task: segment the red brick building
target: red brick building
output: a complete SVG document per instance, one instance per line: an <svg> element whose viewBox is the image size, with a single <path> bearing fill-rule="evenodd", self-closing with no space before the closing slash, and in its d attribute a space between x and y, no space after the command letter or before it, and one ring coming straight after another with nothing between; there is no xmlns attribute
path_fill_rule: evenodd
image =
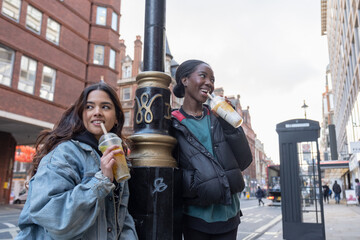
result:
<svg viewBox="0 0 360 240"><path fill-rule="evenodd" d="M15 145L33 145L41 129L52 128L64 110L72 104L86 85L96 82L103 76L104 81L116 87L119 74L120 45L119 38L120 0L0 0L0 149L2 153L0 157L0 203L7 203L9 200Z"/></svg>
<svg viewBox="0 0 360 240"><path fill-rule="evenodd" d="M243 173L246 185L244 191L250 192L253 195L256 190L258 182L256 174L257 171L255 151L256 153L256 134L252 128L251 123L251 118L248 106L246 110L242 108L240 100L240 95L237 95L236 98L233 96L227 96L227 97L240 115L243 119L242 127L244 131L246 136L252 153L253 161L251 164ZM215 95L220 95L225 96L223 88L217 88L213 91Z"/></svg>
<svg viewBox="0 0 360 240"><path fill-rule="evenodd" d="M135 93L137 88L136 77L142 70L142 42L140 36L136 36L136 40L134 42L134 55L133 59L128 55L126 55L126 47L123 40L120 40L120 58L121 66L119 78L118 83L120 100L122 105L125 117L125 121L123 130L125 135L130 136L133 132L134 127L134 123L135 109ZM166 49L165 68L164 72L172 77L172 81L169 88L172 90L173 86L177 84L174 78L176 69L178 66L178 64L173 58L170 51L168 42L166 40ZM183 100L175 97L172 93L171 97L170 102L172 108L176 108L180 107Z"/></svg>
<svg viewBox="0 0 360 240"><path fill-rule="evenodd" d="M257 187L256 168L255 148L256 134L252 128L251 123L251 118L249 110L249 107L245 110L242 109L242 116L244 121L243 122L242 127L247 137L248 142L252 153L253 161L249 167L244 171L244 175L246 180L246 187L247 187L246 191L248 191L253 194L255 193Z"/></svg>

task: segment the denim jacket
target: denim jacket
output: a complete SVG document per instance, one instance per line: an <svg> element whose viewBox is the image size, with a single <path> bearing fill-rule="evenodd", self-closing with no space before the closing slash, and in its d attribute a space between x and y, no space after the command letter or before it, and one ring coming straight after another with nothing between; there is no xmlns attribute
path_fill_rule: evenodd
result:
<svg viewBox="0 0 360 240"><path fill-rule="evenodd" d="M30 181L28 197L19 218L20 231L16 239L116 239L137 240L134 222L127 209L129 194L128 182L120 183L120 204L116 205L113 192L115 185L100 172L100 156L89 145L73 140L61 143L41 160L37 172ZM117 212L114 210L118 206Z"/></svg>

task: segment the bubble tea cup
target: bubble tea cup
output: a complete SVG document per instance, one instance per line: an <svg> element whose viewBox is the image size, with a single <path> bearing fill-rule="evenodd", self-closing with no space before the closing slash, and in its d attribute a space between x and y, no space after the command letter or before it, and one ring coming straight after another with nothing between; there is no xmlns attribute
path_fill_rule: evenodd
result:
<svg viewBox="0 0 360 240"><path fill-rule="evenodd" d="M130 178L129 168L128 167L125 156L124 154L119 153L114 156L116 163L114 164L112 169L115 180L118 182L124 181ZM123 151L122 144L122 139L115 134L113 133L106 133L100 137L98 149L103 153L105 152L108 147L115 145L120 146L117 148L113 150L120 149Z"/></svg>
<svg viewBox="0 0 360 240"><path fill-rule="evenodd" d="M215 96L211 94L207 93L210 99L210 105L211 109L215 112L222 118L235 128L237 128L242 124L243 120L241 116L239 114L230 104L226 102L225 98L219 96Z"/></svg>

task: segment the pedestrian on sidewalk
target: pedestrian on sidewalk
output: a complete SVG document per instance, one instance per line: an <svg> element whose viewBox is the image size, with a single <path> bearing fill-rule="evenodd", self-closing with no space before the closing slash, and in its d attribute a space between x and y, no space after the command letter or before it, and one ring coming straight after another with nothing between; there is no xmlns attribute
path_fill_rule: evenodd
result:
<svg viewBox="0 0 360 240"><path fill-rule="evenodd" d="M259 205L260 207L261 203L262 203L264 207L264 202L262 201L262 197L263 198L265 197L265 193L264 192L259 185L258 188L255 194L255 195L258 200Z"/></svg>
<svg viewBox="0 0 360 240"><path fill-rule="evenodd" d="M359 206L360 204L360 183L358 178L356 178L355 181L356 185L355 186L355 191Z"/></svg>
<svg viewBox="0 0 360 240"><path fill-rule="evenodd" d="M323 194L325 204L326 202L329 203L329 193L330 189L328 185L326 183L323 187Z"/></svg>
<svg viewBox="0 0 360 240"><path fill-rule="evenodd" d="M215 76L209 64L199 60L189 60L182 63L176 70L176 85L173 90L174 95L179 98L184 98L183 104L180 108L172 111L172 127L170 132L177 140L177 144L174 149L174 153L182 173L182 199L184 203L183 212L183 228L184 240L220 239L235 240L241 215L239 193L244 190L245 185L242 173L252 162L252 154L245 134L242 127L234 128L224 120L213 113L208 105L204 104L208 98L208 94L214 91Z"/></svg>
<svg viewBox="0 0 360 240"><path fill-rule="evenodd" d="M336 204L339 204L340 202L340 198L341 188L339 184L338 184L336 180L335 181L333 185L332 189L335 195L334 197L335 199Z"/></svg>
<svg viewBox="0 0 360 240"><path fill-rule="evenodd" d="M134 222L128 211L129 190L127 181L119 182L114 179L112 167L115 163L114 154L127 154L126 145L123 152L116 146L111 146L102 154L98 149L98 141L103 134L100 124L104 124L106 130L123 137L122 130L125 119L121 105L115 90L104 82L100 82L84 89L74 104L65 111L53 130L43 131L38 138L36 146L37 151L33 160L34 168L33 175L29 184L28 197L19 218L19 225L20 231L16 240L41 239L117 239L138 240Z"/></svg>

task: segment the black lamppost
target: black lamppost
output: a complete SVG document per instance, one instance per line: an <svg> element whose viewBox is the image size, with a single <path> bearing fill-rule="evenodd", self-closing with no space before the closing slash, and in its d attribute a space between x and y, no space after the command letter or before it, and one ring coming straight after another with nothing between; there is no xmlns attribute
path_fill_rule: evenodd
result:
<svg viewBox="0 0 360 240"><path fill-rule="evenodd" d="M144 60L144 72L140 73L136 79L138 86L135 97L134 134L128 138L134 142L134 148L129 157L132 161L133 167L132 176L129 182L130 192L129 210L135 221L137 232L140 240L160 239L162 240L173 239L173 229L174 175L176 166L176 160L171 156L172 149L176 143L176 139L168 135L168 131L171 119L170 94L169 86L171 82L171 77L164 73L165 49L165 18L166 0L146 0L145 17Z"/></svg>
<svg viewBox="0 0 360 240"><path fill-rule="evenodd" d="M305 120L307 118L306 113L306 109L310 106L306 105L305 101L304 99L304 104L300 107L304 109Z"/></svg>

